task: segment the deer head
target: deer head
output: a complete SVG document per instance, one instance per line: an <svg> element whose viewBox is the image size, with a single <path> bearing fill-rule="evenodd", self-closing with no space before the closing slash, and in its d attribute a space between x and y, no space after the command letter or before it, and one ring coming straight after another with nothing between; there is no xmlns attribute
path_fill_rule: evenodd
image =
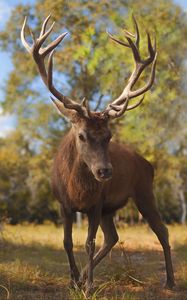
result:
<svg viewBox="0 0 187 300"><path fill-rule="evenodd" d="M31 46L25 41L25 28L27 19L25 18L21 32L21 39L23 44L26 49L32 56L38 68L39 73L44 83L53 96L51 98L56 108L72 122L78 156L83 160L98 181L106 181L112 177L112 167L108 153L108 147L111 136L111 133L108 125L110 120L122 116L126 111L134 109L142 103L144 96L135 104L129 105L131 99L145 94L151 87L154 81L155 74L156 60L157 55L156 50L156 39L153 47L149 33L147 33L147 38L149 57L143 60L140 55L139 48L139 41L140 39L138 26L134 16L133 19L136 33L135 35L125 30L125 35L127 42L120 41L108 33L109 36L112 40L121 45L131 49L135 63L135 67L121 95L109 104L103 112L94 112L89 109L86 99L81 102L75 101L65 96L54 87L53 82L53 60L54 50L67 34L67 32L62 34L47 46L42 48L43 44L52 31L54 26L54 22L47 31L46 29L50 16L48 16L43 23L39 37L36 39L30 30L33 41L33 45ZM131 90L134 86L144 69L151 64L152 64L150 77L145 86L136 90ZM49 55L47 67L45 63L45 58Z"/></svg>

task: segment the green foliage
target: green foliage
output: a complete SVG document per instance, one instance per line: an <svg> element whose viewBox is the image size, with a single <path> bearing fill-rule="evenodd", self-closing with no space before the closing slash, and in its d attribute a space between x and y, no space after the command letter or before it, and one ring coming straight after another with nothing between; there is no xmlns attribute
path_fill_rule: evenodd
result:
<svg viewBox="0 0 187 300"><path fill-rule="evenodd" d="M1 172L1 210L6 211L10 198L9 215L18 215L17 220L25 219L19 215L23 210L27 219L42 222L46 217L54 220L58 214L58 210L50 192L50 170L54 153L60 138L67 129L67 123L57 115L51 104L45 88L38 77L36 67L30 57L25 51L20 41L20 29L25 15L29 15L29 22L34 32L38 32L42 22L48 14L52 13L52 20L56 21L54 37L62 31L68 30L71 34L63 43L61 51L56 51L54 67L56 71L54 75L55 84L67 94L78 101L85 97L90 100L90 104L93 108L101 95L105 95L102 105L120 94L133 68L132 54L128 49L117 45L108 39L106 30L119 35L124 40L123 27L133 31L131 16L133 11L139 23L142 41L140 49L143 57L147 55L145 30L149 29L152 37L156 32L158 52L158 57L156 81L152 90L148 93L144 102L138 109L127 113L125 117L118 120L112 124L115 135L120 140L129 142L148 159L152 162L156 170L156 180L155 189L162 214L167 221L179 221L180 209L177 190L182 187L187 194L184 184L187 176L186 157L186 131L184 125L187 121L184 111L187 107L186 91L184 87L186 42L185 38L187 31L186 14L170 0L165 1L161 0L153 2L149 0L141 1L124 1L120 0L112 1L87 1L37 0L34 6L19 5L13 11L10 19L7 23L4 31L0 32L0 47L10 53L14 67L4 87L5 97L2 105L5 112L13 113L17 115L18 129L5 140L1 140L0 160ZM139 86L144 84L149 74L149 69L140 79ZM6 150L9 143L8 149L10 161L6 159ZM21 141L17 142L17 135L21 136ZM12 186L12 182L16 182L16 190ZM14 175L9 176L9 172Z"/></svg>
<svg viewBox="0 0 187 300"><path fill-rule="evenodd" d="M16 223L20 220L26 219L28 215L28 211L27 207L29 194L28 190L26 187L25 179L28 175L28 157L25 151L27 144L22 142L22 136L16 132L6 140L1 140L0 157L0 168L1 172L0 187L0 209L1 213L6 215L11 218L11 223ZM20 143L22 143L22 147L18 147Z"/></svg>
<svg viewBox="0 0 187 300"><path fill-rule="evenodd" d="M50 179L51 159L49 159L49 150L36 153L29 147L31 147L28 142L19 131L15 131L5 139L1 139L0 158L0 168L1 172L0 185L0 214L10 218L10 222L13 224L23 221L34 221L41 224L45 219L48 219L57 222L59 218L58 207L56 202L52 198L50 191Z"/></svg>

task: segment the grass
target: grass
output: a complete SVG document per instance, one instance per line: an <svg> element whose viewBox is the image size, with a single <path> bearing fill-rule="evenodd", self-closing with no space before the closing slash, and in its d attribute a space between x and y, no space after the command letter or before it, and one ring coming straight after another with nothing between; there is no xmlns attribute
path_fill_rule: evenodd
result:
<svg viewBox="0 0 187 300"><path fill-rule="evenodd" d="M117 230L121 240L111 252L96 269L94 273L95 281L95 288L91 300L99 299L104 300L108 299L117 300L160 300L168 299L187 300L187 226L181 226L177 225L169 227L175 273L177 285L173 291L167 291L162 288L165 280L165 271L163 255L161 247L156 238L147 225L131 227L125 226ZM0 300L54 300L85 299L84 291L70 289L68 286L69 280L69 268L64 250L62 246L62 227L57 228L51 224L40 225L16 225L18 226L5 225L3 233L0 238ZM76 260L80 269L84 267L87 259L84 249L84 244L86 237L86 227L79 229L75 226L74 233L74 247ZM99 230L96 242L99 247L102 242L102 234Z"/></svg>

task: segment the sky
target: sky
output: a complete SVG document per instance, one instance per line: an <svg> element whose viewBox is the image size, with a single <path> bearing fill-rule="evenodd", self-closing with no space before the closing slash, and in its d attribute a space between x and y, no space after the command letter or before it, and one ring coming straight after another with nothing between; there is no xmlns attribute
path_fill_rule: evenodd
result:
<svg viewBox="0 0 187 300"><path fill-rule="evenodd" d="M36 1L34 0L0 0L0 30L2 30L10 16L11 12L11 11L16 5L21 4L32 4ZM0 56L1 71L0 78L1 78L0 83L0 103L3 99L3 97L2 86L4 85L9 73L12 69L12 65L10 57L7 53L1 51ZM5 137L11 130L15 128L16 124L16 117L13 115L8 114L4 114L0 106L0 137ZM2 77L1 73L2 75L3 73L3 79Z"/></svg>
<svg viewBox="0 0 187 300"><path fill-rule="evenodd" d="M16 5L21 4L34 4L36 0L0 0L0 30L2 30L10 16L11 12L11 11ZM1 52L0 55L1 71L0 78L1 76L0 85L0 103L3 99L3 97L2 86L4 85L9 73L12 69L12 65L11 60L8 54L4 52ZM4 137L11 129L15 128L16 124L16 120L15 116L8 114L4 114L0 106L0 137ZM187 0L174 0L175 3L179 5L185 10L187 11ZM2 77L1 73L2 75L3 73L3 79Z"/></svg>

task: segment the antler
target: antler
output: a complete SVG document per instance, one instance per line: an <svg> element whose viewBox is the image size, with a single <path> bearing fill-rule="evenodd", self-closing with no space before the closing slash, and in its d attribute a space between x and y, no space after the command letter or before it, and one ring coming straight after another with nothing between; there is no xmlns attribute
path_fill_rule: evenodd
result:
<svg viewBox="0 0 187 300"><path fill-rule="evenodd" d="M132 73L126 86L123 91L121 95L110 104L107 107L103 113L108 116L112 118L116 118L121 116L126 110L130 110L138 106L143 102L144 96L134 105L128 106L130 99L137 97L143 94L149 90L152 86L154 81L155 75L156 60L157 56L156 47L156 37L154 41L154 47L152 44L150 36L147 31L147 37L149 56L147 59L143 60L140 55L139 48L139 43L140 39L138 26L135 18L133 15L133 19L135 27L135 31L136 31L135 35L125 30L125 36L128 43L126 43L115 38L109 33L108 34L111 39L117 43L121 45L126 47L131 48L133 55L135 63L135 68ZM135 84L139 78L141 74L146 67L151 64L152 63L150 78L145 86L134 91L132 89ZM132 38L135 38L135 42L133 42Z"/></svg>
<svg viewBox="0 0 187 300"><path fill-rule="evenodd" d="M54 26L55 22L53 22L49 29L46 31L47 24L51 16L49 15L44 21L42 25L41 31L39 36L36 40L31 30L30 31L31 37L32 35L33 45L31 46L26 42L25 35L25 29L27 18L25 18L22 28L21 33L21 39L22 43L28 52L33 56L34 60L37 65L39 72L43 81L49 90L57 99L51 98L55 103L57 107L61 107L63 102L64 108L76 110L79 114L84 116L89 117L89 110L85 100L80 104L76 102L65 96L56 89L53 84L53 58L54 50L65 37L69 33L65 32L58 37L46 47L42 48L43 44L52 31ZM45 58L49 53L48 66L46 71Z"/></svg>
<svg viewBox="0 0 187 300"><path fill-rule="evenodd" d="M128 82L121 95L110 104L107 107L103 112L106 117L115 118L120 117L126 110L130 110L135 108L141 104L144 98L144 95L135 105L128 106L130 99L140 96L149 90L154 82L157 53L156 50L156 38L153 46L148 32L147 35L149 56L146 60L141 59L139 48L139 43L140 39L138 26L136 20L133 15L133 17L136 32L135 35L125 30L125 36L128 43L118 40L108 33L109 37L117 43L126 47L131 48L135 62L135 68L130 77ZM64 107L71 110L75 110L82 116L90 118L90 110L84 97L82 103L78 103L65 96L56 89L53 84L53 55L55 49L68 33L66 32L62 34L58 37L46 47L41 48L43 44L52 31L55 23L54 21L47 31L46 30L47 25L51 16L49 15L43 22L39 37L35 39L34 35L30 29L30 33L34 44L30 46L26 41L25 36L25 30L27 19L26 17L24 21L21 32L21 41L26 49L33 57L43 81L49 90L57 99L51 98L58 108ZM151 73L149 80L145 86L134 91L132 89L143 71L143 70L152 63ZM47 67L46 71L45 60L47 55L49 55ZM135 42L131 39L135 37Z"/></svg>

